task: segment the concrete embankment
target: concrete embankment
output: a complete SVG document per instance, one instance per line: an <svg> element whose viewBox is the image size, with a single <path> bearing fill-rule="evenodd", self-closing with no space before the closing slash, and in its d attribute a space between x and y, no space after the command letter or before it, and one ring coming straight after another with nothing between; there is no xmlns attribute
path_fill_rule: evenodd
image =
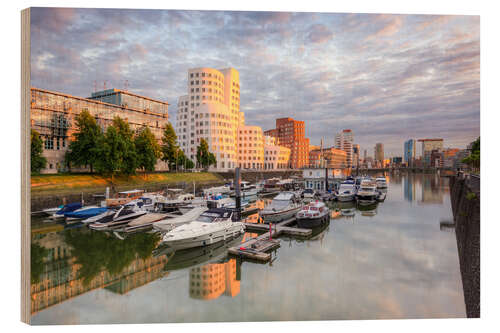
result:
<svg viewBox="0 0 500 333"><path fill-rule="evenodd" d="M473 176L468 177L450 177L451 202L454 218L457 243L463 287L467 317L472 318L480 318L480 181L479 177Z"/></svg>

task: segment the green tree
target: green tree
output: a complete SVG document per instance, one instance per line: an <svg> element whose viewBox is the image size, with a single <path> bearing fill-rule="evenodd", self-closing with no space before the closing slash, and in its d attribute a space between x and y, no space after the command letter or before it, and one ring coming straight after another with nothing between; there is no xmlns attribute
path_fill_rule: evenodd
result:
<svg viewBox="0 0 500 333"><path fill-rule="evenodd" d="M196 156L198 165L206 169L207 169L212 165L216 165L217 162L214 154L210 152L209 153L208 144L205 139L202 138L200 141L200 145L197 148L197 152Z"/></svg>
<svg viewBox="0 0 500 333"><path fill-rule="evenodd" d="M42 156L43 150L43 142L38 132L32 129L31 132L31 173L39 173L41 169L45 168L47 162L46 158Z"/></svg>
<svg viewBox="0 0 500 333"><path fill-rule="evenodd" d="M161 159L167 163L170 171L176 170L177 160L179 153L179 148L177 142L177 136L173 127L169 122L164 131L162 138L162 145L161 147L162 155Z"/></svg>
<svg viewBox="0 0 500 333"><path fill-rule="evenodd" d="M471 154L467 157L461 161L474 169L478 170L480 167L480 137L478 137L473 143L472 141L471 150Z"/></svg>
<svg viewBox="0 0 500 333"><path fill-rule="evenodd" d="M161 149L155 137L151 131L148 127L143 127L136 136L134 140L135 147L137 154L138 166L145 171L154 171L157 159L161 157Z"/></svg>
<svg viewBox="0 0 500 333"><path fill-rule="evenodd" d="M65 231L65 242L72 247L71 256L75 258L75 263L79 264L78 277L82 279L85 286L87 285L104 270L116 277L118 275L135 260L139 258L144 260L152 256L152 252L160 240L160 236L157 234L139 233L128 236L125 240L120 240L106 233L90 231L91 232L84 232L72 230Z"/></svg>
<svg viewBox="0 0 500 333"><path fill-rule="evenodd" d="M113 178L115 174L123 168L124 158L125 144L122 137L118 133L117 129L113 126L108 126L104 135L98 142L98 152L99 158L96 162L95 167L98 172L104 174L110 174Z"/></svg>
<svg viewBox="0 0 500 333"><path fill-rule="evenodd" d="M103 135L101 129L98 125L95 118L86 110L83 110L76 118L76 131L73 135L73 141L70 143L68 151L66 154L66 160L70 165L90 167L90 171L93 172L95 163L99 158L99 154L98 143Z"/></svg>
<svg viewBox="0 0 500 333"><path fill-rule="evenodd" d="M122 149L122 160L120 164L119 170L123 173L128 174L135 174L136 170L138 167L138 156L136 151L133 136L134 138L134 133L130 126L128 122L118 117L113 118L113 125L116 129L119 137Z"/></svg>

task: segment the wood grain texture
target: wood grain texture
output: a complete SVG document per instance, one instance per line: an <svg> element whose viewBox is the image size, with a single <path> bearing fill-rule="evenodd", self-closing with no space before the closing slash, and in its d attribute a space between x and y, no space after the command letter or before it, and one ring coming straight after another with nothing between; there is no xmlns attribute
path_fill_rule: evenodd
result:
<svg viewBox="0 0 500 333"><path fill-rule="evenodd" d="M21 11L21 187L21 285L21 320L29 325L31 320L30 301L30 244L31 240L30 233L30 144L30 74L31 70L30 61L30 8Z"/></svg>

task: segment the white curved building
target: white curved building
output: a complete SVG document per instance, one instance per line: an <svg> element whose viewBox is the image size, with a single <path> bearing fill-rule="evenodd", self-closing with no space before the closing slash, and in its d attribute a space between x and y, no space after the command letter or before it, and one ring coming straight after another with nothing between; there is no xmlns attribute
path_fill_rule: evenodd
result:
<svg viewBox="0 0 500 333"><path fill-rule="evenodd" d="M258 126L254 126L240 125L238 128L238 167L245 169L264 169L264 140L262 128Z"/></svg>
<svg viewBox="0 0 500 333"><path fill-rule="evenodd" d="M215 154L217 161L215 169L224 170L235 168L238 160L237 151L237 127L245 121L240 109L240 97L239 72L232 68L219 70L211 68L195 68L188 70L188 94L179 98L176 126L176 131L180 147L191 160L196 161L196 150L202 137L207 141L210 151Z"/></svg>

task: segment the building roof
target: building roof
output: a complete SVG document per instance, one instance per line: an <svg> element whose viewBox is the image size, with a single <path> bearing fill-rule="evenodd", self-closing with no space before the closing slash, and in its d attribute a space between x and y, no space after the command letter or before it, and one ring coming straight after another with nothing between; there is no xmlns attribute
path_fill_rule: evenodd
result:
<svg viewBox="0 0 500 333"><path fill-rule="evenodd" d="M142 110L134 108L127 106L122 106L110 103L104 102L98 100L81 97L67 94L59 92L33 87L31 87L31 91L37 91L45 93L51 94L68 98L71 98L84 101L91 103L109 106L133 111L142 113L155 115L163 117L168 117L168 113L157 113L155 112Z"/></svg>
<svg viewBox="0 0 500 333"><path fill-rule="evenodd" d="M436 138L432 139L418 139L418 142L435 141L445 141L441 138Z"/></svg>
<svg viewBox="0 0 500 333"><path fill-rule="evenodd" d="M169 105L169 103L144 96L132 93L133 92L118 89L114 88L110 89L109 89L92 93L90 97L88 97L88 99L92 99L111 95L119 94L119 93L128 95L148 100L166 105Z"/></svg>

